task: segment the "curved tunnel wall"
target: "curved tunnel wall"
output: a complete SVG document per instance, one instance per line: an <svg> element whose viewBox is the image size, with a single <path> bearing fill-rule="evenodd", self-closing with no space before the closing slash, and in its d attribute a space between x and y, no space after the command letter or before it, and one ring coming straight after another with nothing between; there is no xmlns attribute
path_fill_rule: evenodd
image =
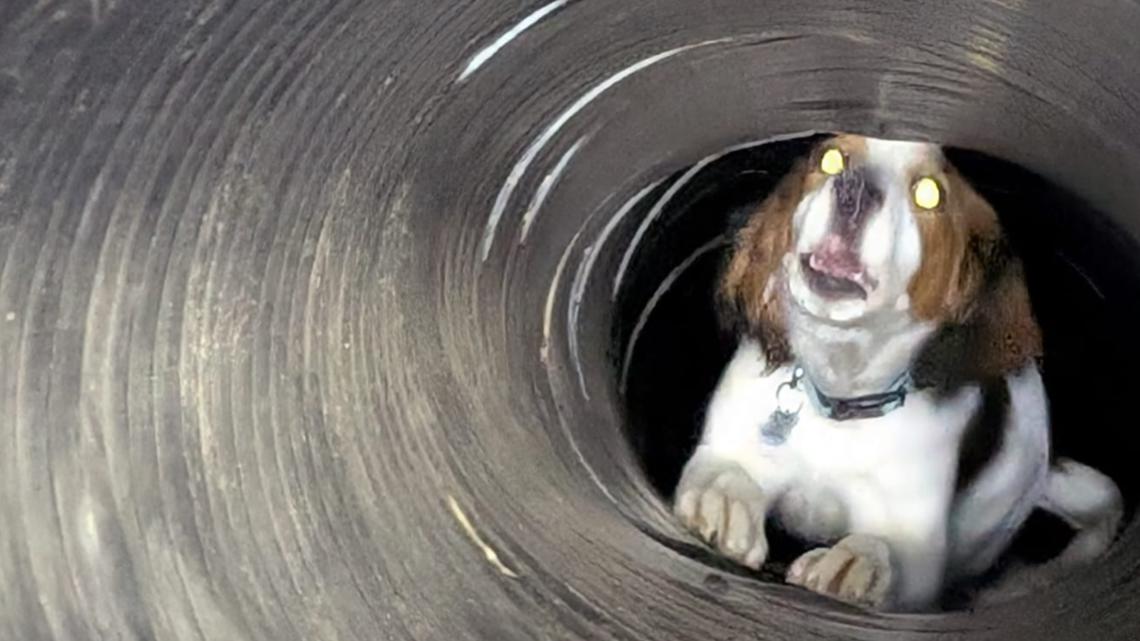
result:
<svg viewBox="0 0 1140 641"><path fill-rule="evenodd" d="M1140 7L1124 3L1089 8L1064 1L934 3L711 0L707 2L175 2L167 0L14 1L0 5L0 438L0 637L18 639L502 639L913 638L917 635L1133 639L1140 629L1133 577L1140 546L1131 530L1104 563L1028 598L969 614L898 618L870 616L708 566L663 541L685 541L643 475L622 431L612 328L614 304L640 242L652 235L654 210L635 206L659 181L734 146L811 131L844 130L937 140L1012 160L1079 194L1135 238L1140 94Z"/></svg>

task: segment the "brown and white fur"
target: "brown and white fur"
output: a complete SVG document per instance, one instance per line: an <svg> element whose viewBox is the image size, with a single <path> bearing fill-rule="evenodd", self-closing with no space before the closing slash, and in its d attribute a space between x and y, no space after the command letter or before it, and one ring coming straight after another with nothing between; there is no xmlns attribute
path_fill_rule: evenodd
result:
<svg viewBox="0 0 1140 641"><path fill-rule="evenodd" d="M769 555L765 527L773 519L795 536L825 546L805 553L789 567L786 581L823 594L880 609L921 610L934 607L946 584L987 572L1035 507L1058 514L1078 531L1059 561L1068 564L1091 560L1109 547L1122 516L1122 502L1115 483L1094 469L1069 460L1051 461L1046 393L1036 364L1043 349L1018 260L1009 249L994 211L946 161L938 145L841 135L827 140L795 167L739 233L721 285L722 297L742 339L710 402L700 444L686 466L675 494L675 513L686 526L727 557L757 570ZM832 421L808 401L783 443L771 445L760 438L760 427L777 407L777 391L798 365L811 385L829 397L844 398L880 393L909 371L918 382L901 407L879 417ZM921 177L933 177L941 187L941 205L928 211L914 204L914 184ZM831 176L820 170L821 154L836 147L847 160L843 172Z"/></svg>

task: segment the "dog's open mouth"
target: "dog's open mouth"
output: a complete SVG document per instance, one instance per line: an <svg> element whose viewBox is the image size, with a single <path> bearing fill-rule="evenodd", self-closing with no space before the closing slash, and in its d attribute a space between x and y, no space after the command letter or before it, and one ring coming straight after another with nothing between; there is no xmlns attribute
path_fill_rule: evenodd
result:
<svg viewBox="0 0 1140 641"><path fill-rule="evenodd" d="M862 283L865 279L864 273L861 268L854 268L850 265L836 263L822 259L816 252L801 254L801 269L810 288L817 294L824 298L835 299L855 298L866 300L868 293L868 288Z"/></svg>

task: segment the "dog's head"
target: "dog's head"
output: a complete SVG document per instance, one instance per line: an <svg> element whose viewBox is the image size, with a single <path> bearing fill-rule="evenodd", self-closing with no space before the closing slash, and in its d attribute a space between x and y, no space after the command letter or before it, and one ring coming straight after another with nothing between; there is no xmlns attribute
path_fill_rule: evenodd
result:
<svg viewBox="0 0 1140 641"><path fill-rule="evenodd" d="M740 232L720 291L734 319L764 343L771 366L791 360L786 330L788 306L814 321L838 327L869 326L898 315L934 326L971 326L971 335L995 348L993 369L1011 369L1040 354L1040 340L1016 257L1010 252L994 210L945 159L939 146L927 143L882 140L844 134L823 141L793 169Z"/></svg>

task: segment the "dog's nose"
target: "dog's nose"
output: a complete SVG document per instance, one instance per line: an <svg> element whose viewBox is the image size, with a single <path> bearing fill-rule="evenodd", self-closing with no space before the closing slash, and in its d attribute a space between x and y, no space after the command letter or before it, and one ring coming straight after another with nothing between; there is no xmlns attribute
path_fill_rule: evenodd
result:
<svg viewBox="0 0 1140 641"><path fill-rule="evenodd" d="M834 181L836 220L853 231L858 229L868 214L882 205L884 192L875 184L872 174L865 168L854 168L838 175Z"/></svg>

